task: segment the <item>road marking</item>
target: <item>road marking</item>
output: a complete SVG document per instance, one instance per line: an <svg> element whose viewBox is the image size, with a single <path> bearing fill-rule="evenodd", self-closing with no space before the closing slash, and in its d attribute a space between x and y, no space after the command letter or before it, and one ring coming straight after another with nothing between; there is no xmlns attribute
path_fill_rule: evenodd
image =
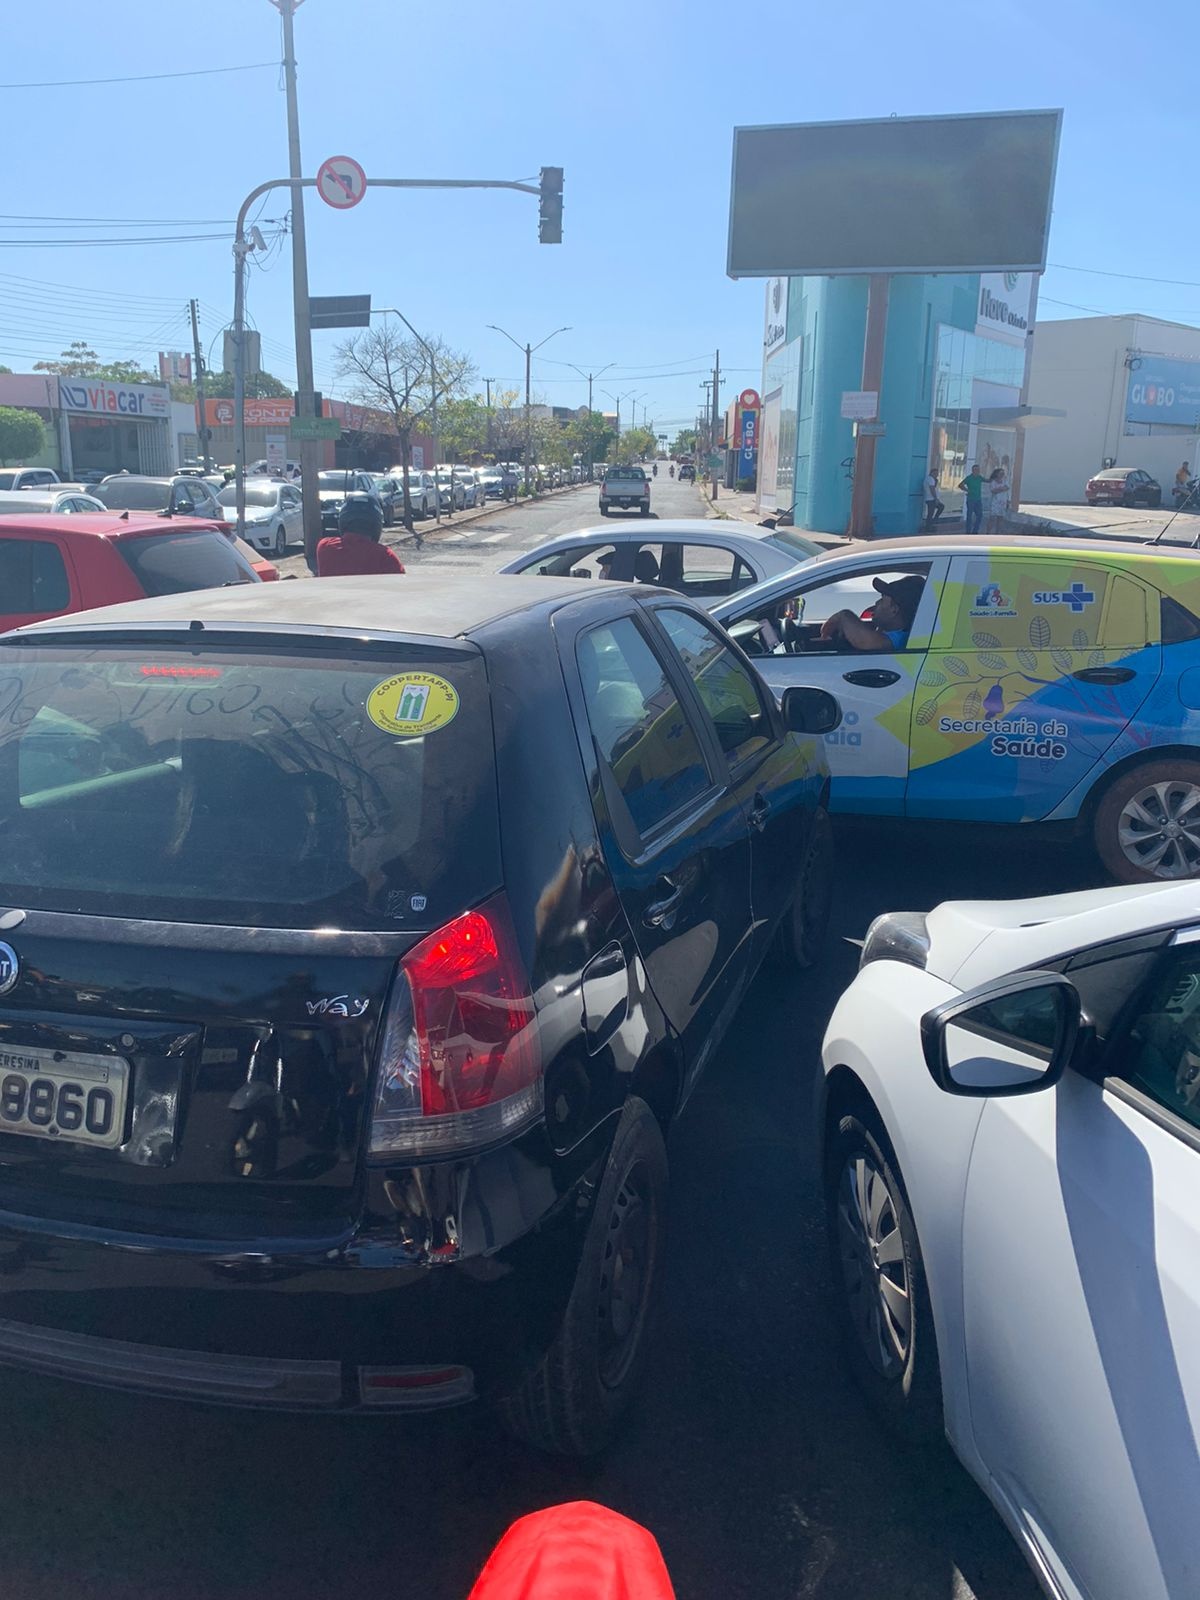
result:
<svg viewBox="0 0 1200 1600"><path fill-rule="evenodd" d="M510 530L505 530L498 533L491 534L485 537L481 542L488 543L495 543L504 541L514 536Z"/></svg>

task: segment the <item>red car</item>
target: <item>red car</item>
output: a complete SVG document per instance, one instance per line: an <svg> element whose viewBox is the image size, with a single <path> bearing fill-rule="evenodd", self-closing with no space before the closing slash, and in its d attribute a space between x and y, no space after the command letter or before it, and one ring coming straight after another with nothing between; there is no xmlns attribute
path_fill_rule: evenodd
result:
<svg viewBox="0 0 1200 1600"><path fill-rule="evenodd" d="M1140 505L1151 508L1162 506L1162 492L1160 484L1142 469L1112 468L1101 471L1088 480L1085 490L1085 499L1089 505L1110 504L1132 507Z"/></svg>
<svg viewBox="0 0 1200 1600"><path fill-rule="evenodd" d="M0 632L55 616L151 596L261 581L252 564L225 534L212 522L131 512L126 515L100 514L5 516L0 522Z"/></svg>

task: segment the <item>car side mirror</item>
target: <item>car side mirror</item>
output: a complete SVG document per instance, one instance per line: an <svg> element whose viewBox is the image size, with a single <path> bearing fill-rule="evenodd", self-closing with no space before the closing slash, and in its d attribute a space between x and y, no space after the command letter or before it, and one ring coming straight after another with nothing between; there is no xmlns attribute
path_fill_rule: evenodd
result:
<svg viewBox="0 0 1200 1600"><path fill-rule="evenodd" d="M784 691L781 701L782 714L786 727L792 732L822 735L834 730L841 724L842 712L839 702L833 695L819 688L805 686L790 688Z"/></svg>
<svg viewBox="0 0 1200 1600"><path fill-rule="evenodd" d="M921 1019L922 1048L928 1069L939 1087L949 1093L970 1097L1007 1097L1035 1092L1055 1085L1092 1030L1083 1018L1079 993L1065 975L1047 971L1028 971L995 980L929 1011Z"/></svg>

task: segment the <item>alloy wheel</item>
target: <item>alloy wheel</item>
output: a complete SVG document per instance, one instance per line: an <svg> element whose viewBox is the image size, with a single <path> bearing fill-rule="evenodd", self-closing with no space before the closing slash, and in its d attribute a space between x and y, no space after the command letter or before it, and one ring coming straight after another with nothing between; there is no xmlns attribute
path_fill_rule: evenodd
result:
<svg viewBox="0 0 1200 1600"><path fill-rule="evenodd" d="M1200 872L1200 785L1187 777L1175 780L1155 782L1138 791L1127 800L1118 819L1118 840L1125 857L1141 871L1162 879L1188 878Z"/></svg>
<svg viewBox="0 0 1200 1600"><path fill-rule="evenodd" d="M837 1240L847 1307L851 1322L869 1364L884 1380L899 1378L908 1361L912 1342L912 1286L894 1197L884 1174L868 1152L860 1148L847 1158L839 1182L837 1194Z"/></svg>
<svg viewBox="0 0 1200 1600"><path fill-rule="evenodd" d="M608 1222L597 1308L599 1323L599 1372L602 1383L611 1390L620 1387L635 1357L644 1323L655 1266L651 1208L653 1203L647 1191L646 1176L639 1164L630 1168L615 1197Z"/></svg>

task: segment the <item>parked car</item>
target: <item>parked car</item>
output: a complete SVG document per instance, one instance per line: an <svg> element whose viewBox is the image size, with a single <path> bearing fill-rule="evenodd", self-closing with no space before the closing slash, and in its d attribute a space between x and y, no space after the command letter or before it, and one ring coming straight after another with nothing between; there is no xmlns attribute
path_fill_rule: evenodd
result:
<svg viewBox="0 0 1200 1600"><path fill-rule="evenodd" d="M730 520L688 519L659 519L654 531L595 527L560 536L519 555L499 570L504 573L525 573L558 577L569 576L647 582L677 591L709 606L774 574L794 571L797 565L823 552L821 544L789 529L770 532L758 526Z"/></svg>
<svg viewBox="0 0 1200 1600"><path fill-rule="evenodd" d="M290 459L286 460L281 472L276 472L269 464L265 458L251 464L247 470L247 476L257 476L262 475L282 477L291 481L299 480L301 473L301 466L299 461Z"/></svg>
<svg viewBox="0 0 1200 1600"><path fill-rule="evenodd" d="M319 472L317 478L322 528L324 532L337 532L339 512L348 498L368 498L378 505L382 516L383 508L372 475L365 471L346 469L333 469Z"/></svg>
<svg viewBox="0 0 1200 1600"><path fill-rule="evenodd" d="M1112 504L1130 507L1142 506L1156 508L1162 505L1162 486L1144 470L1135 468L1114 468L1103 470L1089 479L1085 489L1085 499L1089 505Z"/></svg>
<svg viewBox="0 0 1200 1600"><path fill-rule="evenodd" d="M509 499L515 496L520 480L516 471L510 467L499 465L493 468L484 468L481 476L485 487L485 494L487 498Z"/></svg>
<svg viewBox="0 0 1200 1600"><path fill-rule="evenodd" d="M285 556L289 543L302 544L304 536L302 499L299 487L281 480L256 479L247 482L245 489L246 516L244 534L248 543L279 558ZM217 497L225 522L236 523L236 486L231 484L221 489Z"/></svg>
<svg viewBox="0 0 1200 1600"><path fill-rule="evenodd" d="M439 503L439 496L432 474L409 468L409 496L414 518L424 518L434 516ZM403 468L398 466L390 469L387 476L398 484L397 515L401 514L403 502Z"/></svg>
<svg viewBox="0 0 1200 1600"><path fill-rule="evenodd" d="M777 693L797 682L829 688L843 706L844 722L829 748L834 811L1003 823L1060 822L1091 841L1110 876L1125 883L1194 875L1200 870L1200 719L1189 709L1191 673L1200 663L1200 554L1188 549L1065 536L986 544L959 536L895 539L824 553L798 572L717 604L713 612L745 647ZM884 586L900 582L917 596L910 629L874 652L854 651L822 636L823 624L838 612L871 613Z"/></svg>
<svg viewBox="0 0 1200 1600"><path fill-rule="evenodd" d="M263 1407L421 1411L481 1395L499 1398L514 1431L551 1450L588 1453L602 1446L632 1398L663 1263L667 1175L664 1141L768 949L802 967L822 951L833 863L820 735L838 716L831 696L799 690L779 708L741 653L687 600L610 585L416 577L324 580L317 617L307 583L169 597L16 634L0 650L22 716L0 720L0 829L9 843L6 897L24 913L0 950L5 1071L0 1121L6 1252L0 1280L0 1362L152 1393ZM230 817L267 819L251 851L229 849Z"/></svg>
<svg viewBox="0 0 1200 1600"><path fill-rule="evenodd" d="M444 514L450 514L454 511L465 509L466 501L466 490L464 481L456 474L452 475L439 469L435 479L441 496L441 509Z"/></svg>
<svg viewBox="0 0 1200 1600"><path fill-rule="evenodd" d="M1047 1593L1068 1600L1126 1600L1191 1594L1200 1551L1193 1509L1200 1486L1200 1262L1195 1197L1200 1184L1200 921L1194 884L1106 890L1011 902L944 904L929 915L884 916L871 925L859 975L836 1008L824 1041L823 1105L819 1113L831 1247L846 1348L865 1392L910 1438L947 1438L1021 1545Z"/></svg>
<svg viewBox="0 0 1200 1600"><path fill-rule="evenodd" d="M172 515L208 517L218 522L223 522L223 513L215 492L205 480L179 474L159 477L128 474L111 475L94 488L94 495L111 511L156 511Z"/></svg>
<svg viewBox="0 0 1200 1600"><path fill-rule="evenodd" d="M687 481L695 482L696 476L696 470L694 464L690 463L683 463L678 470L678 479L680 482Z"/></svg>
<svg viewBox="0 0 1200 1600"><path fill-rule="evenodd" d="M0 491L0 515L22 515L38 512L57 514L75 514L83 512L107 512L106 506L94 496L75 486L56 485L53 489L25 489L9 492Z"/></svg>
<svg viewBox="0 0 1200 1600"><path fill-rule="evenodd" d="M470 509L476 506L478 498L476 478L471 468L453 464L443 464L437 468L438 481L448 488L452 478L454 485L454 501L457 509Z"/></svg>
<svg viewBox="0 0 1200 1600"><path fill-rule="evenodd" d="M127 521L110 513L66 515L25 511L0 516L0 631L7 631L35 621L153 595L256 582L259 575L225 535L208 523L181 520L165 522L157 515L131 512Z"/></svg>
<svg viewBox="0 0 1200 1600"><path fill-rule="evenodd" d="M599 491L599 508L602 516L608 516L613 509L637 510L644 517L650 516L650 484L643 467L639 465L609 467L606 472Z"/></svg>
<svg viewBox="0 0 1200 1600"><path fill-rule="evenodd" d="M380 501L385 527L392 527L397 520L403 520L403 484L401 480L386 474L372 474L372 480Z"/></svg>
<svg viewBox="0 0 1200 1600"><path fill-rule="evenodd" d="M0 467L0 492L7 492L25 489L44 489L52 487L60 481L57 472L50 468L36 467Z"/></svg>

